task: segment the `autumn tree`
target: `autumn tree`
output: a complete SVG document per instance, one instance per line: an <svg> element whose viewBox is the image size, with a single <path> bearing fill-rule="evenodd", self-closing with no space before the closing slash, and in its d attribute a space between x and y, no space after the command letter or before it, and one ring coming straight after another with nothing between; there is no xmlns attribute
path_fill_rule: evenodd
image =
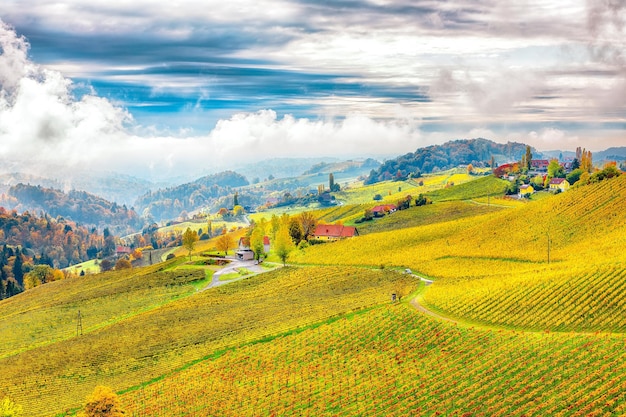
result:
<svg viewBox="0 0 626 417"><path fill-rule="evenodd" d="M191 254L195 247L195 243L197 242L199 238L197 232L192 230L188 227L184 233L182 239L183 245L188 251L189 258L191 261Z"/></svg>
<svg viewBox="0 0 626 417"><path fill-rule="evenodd" d="M587 150L583 149L581 154L580 163L580 168L584 171L591 173L593 170L593 163L592 152Z"/></svg>
<svg viewBox="0 0 626 417"><path fill-rule="evenodd" d="M61 279L63 279L63 274L60 270L56 270L52 268L48 265L35 265L24 277L24 283L25 289L30 289L43 284Z"/></svg>
<svg viewBox="0 0 626 417"><path fill-rule="evenodd" d="M264 225L256 224L254 228L250 237L250 246L254 253L257 260L260 260L261 256L265 254L264 242L265 230Z"/></svg>
<svg viewBox="0 0 626 417"><path fill-rule="evenodd" d="M467 174L471 175L473 172L474 168L472 164L470 164L472 163L468 164L466 170L467 168Z"/></svg>
<svg viewBox="0 0 626 417"><path fill-rule="evenodd" d="M286 225L282 225L277 233L275 242L273 244L276 255L280 258L284 265L286 265L286 261L290 253L295 247L295 246L290 234L290 228Z"/></svg>
<svg viewBox="0 0 626 417"><path fill-rule="evenodd" d="M100 262L100 271L103 272L104 272L112 270L113 266L114 266L112 262L110 261L111 260L105 259Z"/></svg>
<svg viewBox="0 0 626 417"><path fill-rule="evenodd" d="M229 235L225 233L218 238L216 243L216 247L218 251L222 251L227 255L228 255L229 248L230 249L234 247L234 243L233 238Z"/></svg>
<svg viewBox="0 0 626 417"><path fill-rule="evenodd" d="M314 215L310 212L303 212L298 216L298 220L300 224L302 231L302 239L308 241L309 237L313 235L315 231L317 224L317 220Z"/></svg>
<svg viewBox="0 0 626 417"><path fill-rule="evenodd" d="M110 388L102 386L97 386L92 393L87 397L86 402L82 416L87 417L121 417L125 415L125 411L121 407L120 401L117 395Z"/></svg>
<svg viewBox="0 0 626 417"><path fill-rule="evenodd" d="M125 258L121 258L119 259L118 259L115 265L115 270L131 269L132 267L131 261Z"/></svg>

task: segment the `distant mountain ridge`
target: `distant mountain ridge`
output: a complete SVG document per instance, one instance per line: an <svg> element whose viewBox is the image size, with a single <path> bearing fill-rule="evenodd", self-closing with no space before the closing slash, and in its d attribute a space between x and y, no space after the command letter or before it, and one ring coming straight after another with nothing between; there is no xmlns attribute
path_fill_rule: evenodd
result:
<svg viewBox="0 0 626 417"><path fill-rule="evenodd" d="M368 172L367 171L378 168L381 164L381 163L371 158L369 158L361 161L351 160L336 162L321 162L312 166L312 167L303 173L302 175L309 175L323 173L327 174L330 173L359 173L362 171Z"/></svg>
<svg viewBox="0 0 626 417"><path fill-rule="evenodd" d="M409 176L449 169L462 165L484 166L493 157L497 163L507 162L515 160L520 160L526 149L526 145L522 143L510 142L503 144L482 138L449 141L441 145L432 145L384 162L377 170L372 170L366 181L369 184L396 178L405 178ZM537 156L541 154L532 148L533 155Z"/></svg>
<svg viewBox="0 0 626 417"><path fill-rule="evenodd" d="M191 211L199 207L210 204L213 200L231 193L233 188L249 185L249 181L242 175L233 171L226 171L202 177L192 182L173 187L151 191L138 198L135 205L143 217L156 220L171 219L178 217L184 211Z"/></svg>

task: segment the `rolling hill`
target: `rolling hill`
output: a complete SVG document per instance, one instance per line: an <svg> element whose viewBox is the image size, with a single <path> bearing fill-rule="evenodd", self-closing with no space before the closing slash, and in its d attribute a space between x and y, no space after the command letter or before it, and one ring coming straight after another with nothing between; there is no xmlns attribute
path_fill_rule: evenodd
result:
<svg viewBox="0 0 626 417"><path fill-rule="evenodd" d="M26 416L75 415L87 393L100 383L114 388L129 416L217 415L232 416L318 416L495 415L519 417L533 415L623 415L626 411L626 357L622 354L626 340L626 275L624 271L626 235L626 175L509 208L491 207L461 200L471 199L498 182L485 178L449 188L432 205L416 207L379 219L380 228L352 239L294 250L288 261L293 265L204 291L212 269L182 258L141 269L114 272L54 282L0 302L0 338L8 342L0 347L0 392L24 406ZM416 275L401 273L406 267L435 281L426 287ZM76 335L77 310L82 311L84 335Z"/></svg>

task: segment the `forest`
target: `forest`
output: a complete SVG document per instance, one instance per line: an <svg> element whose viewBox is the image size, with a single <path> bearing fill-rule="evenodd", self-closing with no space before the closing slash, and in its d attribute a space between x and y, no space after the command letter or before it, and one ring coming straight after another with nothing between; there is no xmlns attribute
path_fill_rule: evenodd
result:
<svg viewBox="0 0 626 417"><path fill-rule="evenodd" d="M157 221L179 217L184 212L191 211L199 207L209 205L211 201L232 193L233 188L244 186L249 184L248 180L243 176L232 171L226 171L221 173L203 177L189 183L149 192L138 198L135 205L145 218Z"/></svg>
<svg viewBox="0 0 626 417"><path fill-rule="evenodd" d="M496 143L486 139L475 139L451 141L441 145L432 145L384 162L377 170L372 170L364 183L369 184L396 179L405 181L409 176L418 177L422 174L440 171L463 165L471 164L475 167L487 166L492 156L497 164L502 161L519 160L524 153L526 145L519 143L509 142L505 144ZM538 153L534 149L533 154Z"/></svg>
<svg viewBox="0 0 626 417"><path fill-rule="evenodd" d="M61 217L89 227L96 227L101 230L108 228L113 234L127 234L139 229L143 226L143 221L134 210L102 198L84 191L72 190L66 193L57 189L19 183L11 187L6 194L0 195L0 205L10 210L15 208L18 212L29 211L34 212L43 211L53 217Z"/></svg>
<svg viewBox="0 0 626 417"><path fill-rule="evenodd" d="M20 292L24 289L24 278L36 265L47 265L52 268L61 268L101 256L109 256L115 252L116 238L106 228L102 234L95 228L90 229L60 217L55 219L46 214L41 217L32 214L27 211L19 215L15 210L8 211L0 206L0 242L4 243L0 251L0 298L5 298Z"/></svg>

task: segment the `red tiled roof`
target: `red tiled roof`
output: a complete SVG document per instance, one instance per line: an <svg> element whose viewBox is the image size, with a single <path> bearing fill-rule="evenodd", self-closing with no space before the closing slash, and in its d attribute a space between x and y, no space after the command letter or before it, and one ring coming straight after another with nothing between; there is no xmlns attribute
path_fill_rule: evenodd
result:
<svg viewBox="0 0 626 417"><path fill-rule="evenodd" d="M565 179L563 178L552 178L549 184L559 185L565 181Z"/></svg>
<svg viewBox="0 0 626 417"><path fill-rule="evenodd" d="M263 239L263 244L266 245L270 245L270 240L268 236L264 236Z"/></svg>
<svg viewBox="0 0 626 417"><path fill-rule="evenodd" d="M397 206L394 204L388 204L386 205L380 205L373 207L371 211L374 212L388 211L397 209Z"/></svg>
<svg viewBox="0 0 626 417"><path fill-rule="evenodd" d="M117 246L116 249L116 253L120 254L122 253L126 254L130 254L131 253L131 249L130 247L122 246Z"/></svg>
<svg viewBox="0 0 626 417"><path fill-rule="evenodd" d="M314 234L315 236L336 237L334 238L347 237L352 237L358 235L355 227L339 225L327 225L321 224L316 227Z"/></svg>

